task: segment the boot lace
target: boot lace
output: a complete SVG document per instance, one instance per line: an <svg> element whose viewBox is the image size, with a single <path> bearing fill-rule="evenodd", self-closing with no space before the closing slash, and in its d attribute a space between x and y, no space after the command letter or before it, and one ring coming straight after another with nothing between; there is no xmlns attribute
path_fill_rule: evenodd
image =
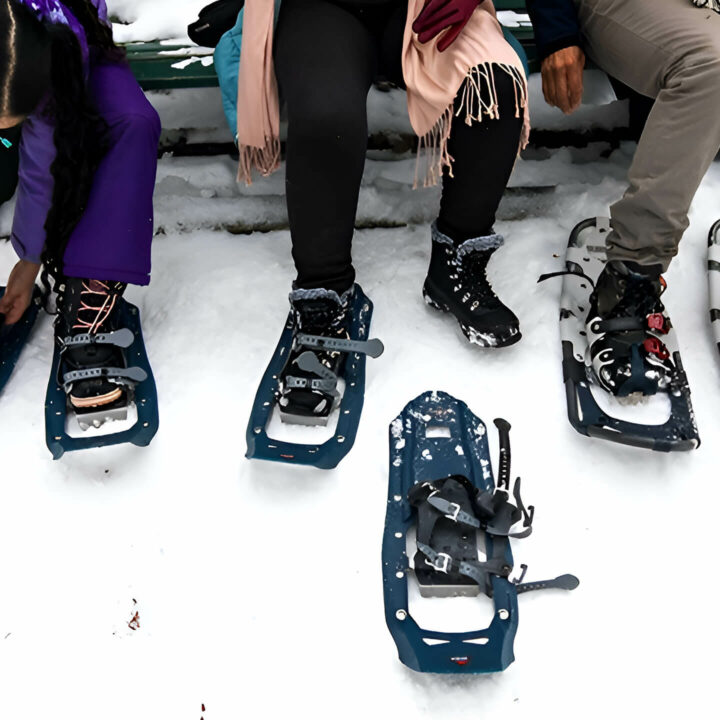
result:
<svg viewBox="0 0 720 720"><path fill-rule="evenodd" d="M477 301L486 307L500 304L487 278L487 266L491 256L491 252L485 251L476 251L466 255L459 260L462 280L462 287Z"/></svg>
<svg viewBox="0 0 720 720"><path fill-rule="evenodd" d="M72 330L94 334L98 332L112 312L116 305L119 295L115 287L111 287L110 283L96 280L85 280L82 284L82 290L80 294L80 301L75 322L72 326Z"/></svg>

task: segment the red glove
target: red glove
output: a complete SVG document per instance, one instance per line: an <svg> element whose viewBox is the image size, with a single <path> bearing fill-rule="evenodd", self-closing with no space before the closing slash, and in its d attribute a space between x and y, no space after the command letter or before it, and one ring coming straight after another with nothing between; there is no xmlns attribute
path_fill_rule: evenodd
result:
<svg viewBox="0 0 720 720"><path fill-rule="evenodd" d="M438 50L443 53L458 37L476 9L485 0L429 0L414 22L412 28L421 43L426 43L434 38L443 31L447 31L438 44Z"/></svg>

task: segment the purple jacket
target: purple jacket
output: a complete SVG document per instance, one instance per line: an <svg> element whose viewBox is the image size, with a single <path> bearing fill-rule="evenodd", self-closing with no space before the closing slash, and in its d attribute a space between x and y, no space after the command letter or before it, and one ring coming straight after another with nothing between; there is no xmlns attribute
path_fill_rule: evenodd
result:
<svg viewBox="0 0 720 720"><path fill-rule="evenodd" d="M44 227L52 202L54 183L50 170L56 154L54 143L54 124L38 111L26 119L23 125L20 147L19 179L11 241L20 258L39 263L45 244L46 236ZM85 62L87 75L89 61L86 36L83 27L66 7L57 0L35 0L31 2L22 0L43 19L68 25L78 37ZM106 0L90 0L97 9L101 20L107 22Z"/></svg>

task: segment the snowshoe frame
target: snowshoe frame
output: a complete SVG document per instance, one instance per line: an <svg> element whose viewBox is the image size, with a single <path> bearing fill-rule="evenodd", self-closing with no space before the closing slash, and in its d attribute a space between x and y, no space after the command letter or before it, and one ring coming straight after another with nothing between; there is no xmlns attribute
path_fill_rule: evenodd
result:
<svg viewBox="0 0 720 720"><path fill-rule="evenodd" d="M32 301L30 305L18 322L13 325L6 326L0 323L0 393L9 380L18 362L23 349L30 336L39 315L42 303L40 289L35 285ZM0 298L5 294L5 287L0 287Z"/></svg>
<svg viewBox="0 0 720 720"><path fill-rule="evenodd" d="M486 426L460 401L443 392L426 392L408 404L390 426L390 475L382 557L386 623L397 645L400 661L415 671L440 673L485 673L503 671L514 660L513 645L518 623L517 587L506 577L490 574L494 616L489 628L461 633L437 632L421 628L409 613L406 537L415 520L415 512L407 496L414 486L454 475L464 476L479 490L492 490L495 486L489 455ZM450 437L428 437L427 429L433 427L449 428ZM485 533L486 553L489 559L493 555L492 538ZM503 558L511 569L514 562L508 542Z"/></svg>
<svg viewBox="0 0 720 720"><path fill-rule="evenodd" d="M605 236L610 230L610 220L606 218L592 218L579 223L572 231L568 244L566 259L567 274L563 276L560 316L564 379L569 421L580 434L626 445L663 452L692 450L698 447L700 442L690 397L690 390L679 351L675 334L672 329L663 339L671 354L676 371L671 384L671 391L667 393L671 407L670 418L662 425L646 425L620 420L609 415L600 408L591 392L592 370L586 365L587 345L585 322L592 290L587 280L577 274L580 272L596 281L605 263Z"/></svg>
<svg viewBox="0 0 720 720"><path fill-rule="evenodd" d="M132 344L125 350L128 366L138 367L146 373L147 378L128 390L128 402L134 402L137 410L137 421L132 427L117 433L100 436L76 437L69 436L66 431L66 420L69 407L69 401L59 378L61 349L56 343L47 391L45 408L47 445L55 460L61 458L65 452L129 443L143 447L149 445L158 430L159 422L157 392L154 378L145 347L142 333L139 309L124 299L120 299L118 309L118 323L120 327L129 329L134 337Z"/></svg>
<svg viewBox="0 0 720 720"><path fill-rule="evenodd" d="M291 349L294 324L293 314L290 313L276 349L260 383L254 402L246 434L247 446L246 458L312 466L322 469L334 469L352 448L356 437L364 402L366 367L366 355L349 352L342 377L346 383L339 409L339 419L334 436L321 444L302 444L276 440L267 435L266 429L276 402L279 378ZM357 284L353 299L350 335L353 340L368 340L373 310L373 304Z"/></svg>
<svg viewBox="0 0 720 720"><path fill-rule="evenodd" d="M710 319L716 344L720 351L720 219L714 223L709 233L708 246L708 273L710 308Z"/></svg>

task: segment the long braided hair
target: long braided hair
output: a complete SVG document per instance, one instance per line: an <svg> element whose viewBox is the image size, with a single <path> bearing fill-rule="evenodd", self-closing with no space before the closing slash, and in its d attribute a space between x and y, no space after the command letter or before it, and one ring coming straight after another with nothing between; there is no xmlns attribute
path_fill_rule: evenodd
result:
<svg viewBox="0 0 720 720"><path fill-rule="evenodd" d="M14 0L0 0L0 26L9 29L0 35L0 115L25 116L37 111L45 96L49 98L40 111L55 124L54 141L56 156L51 168L54 185L51 206L45 223L46 241L42 257L43 266L42 281L48 295L51 277L56 287L61 280L64 254L71 235L85 211L96 171L108 148L107 126L99 114L87 90L82 51L77 37L67 26L40 21L29 8ZM63 4L84 27L92 63L119 62L125 53L114 44L111 28L100 21L97 10L89 0L63 0Z"/></svg>

